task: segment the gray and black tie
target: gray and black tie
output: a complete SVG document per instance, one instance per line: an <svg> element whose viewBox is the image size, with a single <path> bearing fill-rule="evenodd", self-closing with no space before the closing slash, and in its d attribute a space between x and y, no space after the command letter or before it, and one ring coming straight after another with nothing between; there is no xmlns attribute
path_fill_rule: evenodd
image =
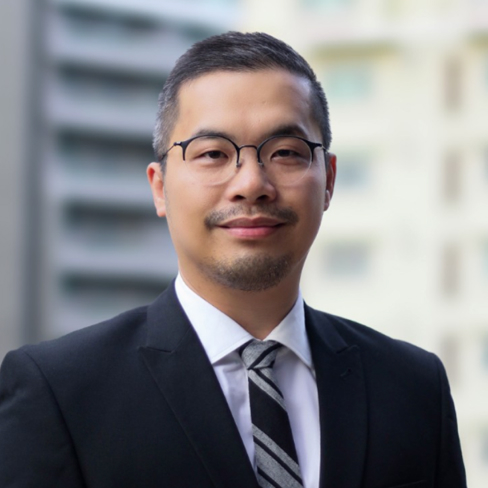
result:
<svg viewBox="0 0 488 488"><path fill-rule="evenodd" d="M279 349L282 345L274 341L266 341L252 340L240 349L241 358L248 371L250 403L258 482L262 488L303 488L301 474L288 416L282 394L276 383L273 370L273 366Z"/></svg>

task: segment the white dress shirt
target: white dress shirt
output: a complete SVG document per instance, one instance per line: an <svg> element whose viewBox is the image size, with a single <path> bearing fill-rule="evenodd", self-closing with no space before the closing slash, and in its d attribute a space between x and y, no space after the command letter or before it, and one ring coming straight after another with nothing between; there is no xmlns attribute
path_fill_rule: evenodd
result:
<svg viewBox="0 0 488 488"><path fill-rule="evenodd" d="M309 343L305 328L304 305L300 294L294 307L278 326L269 335L266 339L277 341L285 346L278 353L274 368L277 382L282 392L287 409L305 488L318 488L320 471L320 434L318 396ZM248 386L247 372L238 353L239 347L254 338L236 322L192 291L178 274L175 285L177 296L185 312L199 337L213 367L243 441L250 460L256 471Z"/></svg>

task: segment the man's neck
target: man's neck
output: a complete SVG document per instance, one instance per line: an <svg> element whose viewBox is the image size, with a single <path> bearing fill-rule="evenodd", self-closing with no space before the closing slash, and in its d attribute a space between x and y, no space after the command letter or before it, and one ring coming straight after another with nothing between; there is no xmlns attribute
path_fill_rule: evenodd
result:
<svg viewBox="0 0 488 488"><path fill-rule="evenodd" d="M299 282L299 277L288 276L277 285L268 289L259 291L244 291L224 286L199 276L188 276L180 271L181 276L187 285L196 293L208 302L230 317L252 335L259 339L264 339L280 323L293 307L298 296Z"/></svg>

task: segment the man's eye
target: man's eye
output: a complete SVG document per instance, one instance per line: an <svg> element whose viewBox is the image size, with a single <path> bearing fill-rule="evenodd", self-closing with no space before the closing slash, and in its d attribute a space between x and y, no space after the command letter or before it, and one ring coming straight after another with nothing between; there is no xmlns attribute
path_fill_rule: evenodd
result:
<svg viewBox="0 0 488 488"><path fill-rule="evenodd" d="M218 159L227 158L227 156L224 152L217 150L210 150L212 151L208 151L202 154L201 157L205 157L211 159Z"/></svg>
<svg viewBox="0 0 488 488"><path fill-rule="evenodd" d="M292 149L288 149L282 148L284 149L279 149L275 151L272 155L272 159L296 159L304 157L297 151Z"/></svg>
<svg viewBox="0 0 488 488"><path fill-rule="evenodd" d="M283 158L292 157L296 156L298 154L296 152L290 149L282 149L275 151L274 156L277 157Z"/></svg>
<svg viewBox="0 0 488 488"><path fill-rule="evenodd" d="M195 156L189 159L197 164L207 166L219 166L226 165L229 160L229 156L226 152L216 149L212 150L204 150L200 152Z"/></svg>

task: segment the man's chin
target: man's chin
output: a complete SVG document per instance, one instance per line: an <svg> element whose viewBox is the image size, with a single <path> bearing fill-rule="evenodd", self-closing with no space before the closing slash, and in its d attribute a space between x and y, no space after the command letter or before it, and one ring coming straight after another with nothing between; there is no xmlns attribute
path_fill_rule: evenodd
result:
<svg viewBox="0 0 488 488"><path fill-rule="evenodd" d="M211 281L232 289L251 292L263 291L278 285L289 273L291 268L291 255L272 256L266 254L262 255L245 256L227 260L222 260L214 259L201 265L201 269L207 277Z"/></svg>

